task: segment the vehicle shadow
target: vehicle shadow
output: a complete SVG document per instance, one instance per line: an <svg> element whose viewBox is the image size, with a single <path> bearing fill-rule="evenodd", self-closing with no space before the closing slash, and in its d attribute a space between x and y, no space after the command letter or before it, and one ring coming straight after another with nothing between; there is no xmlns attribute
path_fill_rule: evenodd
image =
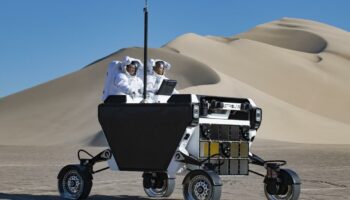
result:
<svg viewBox="0 0 350 200"><path fill-rule="evenodd" d="M13 200L61 200L63 199L56 195L42 195L22 194L12 194L0 193L0 199ZM153 199L154 200L154 198L148 198L137 196L120 195L116 196L96 195L93 195L89 196L88 200L151 200ZM169 200L177 200L175 199L166 199Z"/></svg>

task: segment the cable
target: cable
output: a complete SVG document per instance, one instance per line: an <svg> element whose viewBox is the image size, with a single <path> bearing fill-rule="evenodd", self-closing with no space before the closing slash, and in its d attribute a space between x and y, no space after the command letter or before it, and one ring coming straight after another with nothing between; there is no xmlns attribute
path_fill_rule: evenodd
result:
<svg viewBox="0 0 350 200"><path fill-rule="evenodd" d="M220 154L216 154L212 155L204 160L200 162L203 163L207 161L211 158L216 156L220 156Z"/></svg>
<svg viewBox="0 0 350 200"><path fill-rule="evenodd" d="M209 169L210 167L211 169L210 165L211 166L214 167L215 170L218 166L219 167L223 165L225 161L223 160L222 162L218 161L220 162L216 164L208 163L205 164L209 165ZM212 155L206 159L200 162L202 163L202 164L207 161L211 158L216 156L220 156L220 154L215 154L213 155Z"/></svg>
<svg viewBox="0 0 350 200"><path fill-rule="evenodd" d="M94 157L94 156L85 150L81 149L79 150L78 151L77 156L78 154L78 159L81 160L80 153L82 152L88 155L92 158Z"/></svg>
<svg viewBox="0 0 350 200"><path fill-rule="evenodd" d="M251 172L259 176L264 177L266 176L264 175L259 173L252 170L249 170L249 172Z"/></svg>
<svg viewBox="0 0 350 200"><path fill-rule="evenodd" d="M92 172L94 174L105 170L109 169L109 167L106 167Z"/></svg>

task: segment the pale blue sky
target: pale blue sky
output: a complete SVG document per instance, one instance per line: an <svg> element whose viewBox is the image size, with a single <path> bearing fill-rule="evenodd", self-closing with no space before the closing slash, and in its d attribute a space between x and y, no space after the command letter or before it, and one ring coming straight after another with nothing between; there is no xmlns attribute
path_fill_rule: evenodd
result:
<svg viewBox="0 0 350 200"><path fill-rule="evenodd" d="M78 70L92 62L124 47L143 46L143 10L144 0L0 0L0 98L8 95ZM330 24L349 31L350 27L350 1L344 0L319 0L315 1L307 0L218 0L148 0L149 8L149 47L159 47L178 36L185 33L192 32L203 35L231 36L248 30L259 24L286 17L302 18L314 20Z"/></svg>

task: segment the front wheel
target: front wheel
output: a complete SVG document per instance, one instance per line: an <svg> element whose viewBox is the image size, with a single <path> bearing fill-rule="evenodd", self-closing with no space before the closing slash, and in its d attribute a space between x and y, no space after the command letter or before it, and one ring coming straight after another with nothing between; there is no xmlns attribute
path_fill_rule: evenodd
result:
<svg viewBox="0 0 350 200"><path fill-rule="evenodd" d="M217 179L215 180L220 180L219 176L215 174L209 174L206 172L202 170L195 170L186 175L183 185L183 191L184 199L187 200L219 200L221 196L221 184L214 184L213 178Z"/></svg>
<svg viewBox="0 0 350 200"><path fill-rule="evenodd" d="M169 179L167 173L144 173L143 176L143 187L146 194L150 197L169 197L173 192L175 188L175 179Z"/></svg>
<svg viewBox="0 0 350 200"><path fill-rule="evenodd" d="M268 200L297 200L299 199L301 187L300 186L300 179L297 174L293 171L288 169L281 169L279 177L280 181L277 185L278 190L278 194L271 194L269 188L273 187L277 187L276 186L272 186L266 183L264 185L265 196L266 196Z"/></svg>
<svg viewBox="0 0 350 200"><path fill-rule="evenodd" d="M61 197L65 199L69 199L76 200L85 199L88 197L92 187L92 176L88 170L85 170L85 168L81 166L77 165L67 165L61 170L58 176L58 189Z"/></svg>

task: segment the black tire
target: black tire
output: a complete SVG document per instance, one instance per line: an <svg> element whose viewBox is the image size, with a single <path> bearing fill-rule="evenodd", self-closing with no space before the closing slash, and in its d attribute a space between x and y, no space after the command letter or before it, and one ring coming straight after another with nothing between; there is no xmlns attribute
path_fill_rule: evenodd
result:
<svg viewBox="0 0 350 200"><path fill-rule="evenodd" d="M202 170L195 170L197 171L193 171L186 175L184 179L183 186L183 195L185 200L219 200L221 196L221 185L215 185L213 181L213 174L209 175L209 174ZM214 175L216 179L220 179L218 175Z"/></svg>
<svg viewBox="0 0 350 200"><path fill-rule="evenodd" d="M143 187L146 194L150 197L169 197L173 192L175 188L175 179L169 179L167 174L165 173L155 173L153 176L152 173L144 173L143 176ZM147 179L151 179L149 178L153 178L154 181L158 180L158 185L157 187L153 186L154 187L150 186Z"/></svg>
<svg viewBox="0 0 350 200"><path fill-rule="evenodd" d="M65 199L69 199L76 200L85 199L88 197L92 187L92 176L88 170L85 167L77 165L68 165L61 169L61 170L58 176L58 189L61 197Z"/></svg>
<svg viewBox="0 0 350 200"><path fill-rule="evenodd" d="M289 169L282 169L281 168L279 177L281 181L281 182L279 186L281 191L282 191L281 194L276 195L270 194L269 193L267 189L268 186L265 182L264 186L265 196L266 196L268 200L298 200L300 195L301 188L300 183L300 179L297 174L293 171Z"/></svg>

